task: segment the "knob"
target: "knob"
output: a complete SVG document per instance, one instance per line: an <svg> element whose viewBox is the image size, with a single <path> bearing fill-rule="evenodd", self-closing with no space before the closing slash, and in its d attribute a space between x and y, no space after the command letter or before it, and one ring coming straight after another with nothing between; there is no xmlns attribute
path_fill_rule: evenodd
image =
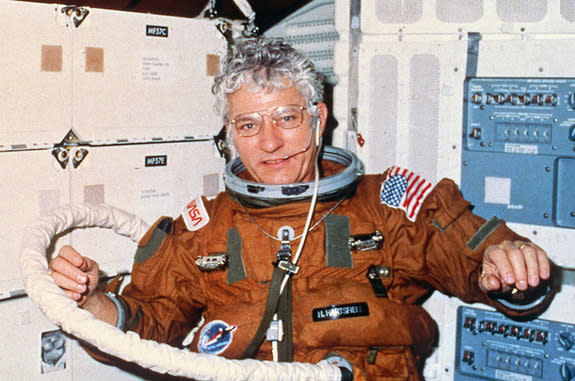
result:
<svg viewBox="0 0 575 381"><path fill-rule="evenodd" d="M559 335L558 340L561 346L567 350L567 351L571 349L571 348L575 342L575 338L574 337L571 333L567 332L561 332Z"/></svg>
<svg viewBox="0 0 575 381"><path fill-rule="evenodd" d="M568 381L572 380L575 376L575 366L569 363L565 362L560 366L560 371L561 379L564 381Z"/></svg>

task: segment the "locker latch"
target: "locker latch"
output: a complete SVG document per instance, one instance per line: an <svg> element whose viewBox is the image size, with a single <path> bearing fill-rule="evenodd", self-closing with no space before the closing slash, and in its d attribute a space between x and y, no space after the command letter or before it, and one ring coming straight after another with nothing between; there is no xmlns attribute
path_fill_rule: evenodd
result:
<svg viewBox="0 0 575 381"><path fill-rule="evenodd" d="M78 28L88 15L90 10L86 7L71 5L62 7L61 12L65 14L71 18L73 23L76 28Z"/></svg>
<svg viewBox="0 0 575 381"><path fill-rule="evenodd" d="M73 168L78 168L78 167L90 152L85 148L77 146L87 143L82 141L72 129L66 134L66 135L62 141L54 146L52 154L64 170L72 158ZM70 150L74 147L73 155Z"/></svg>

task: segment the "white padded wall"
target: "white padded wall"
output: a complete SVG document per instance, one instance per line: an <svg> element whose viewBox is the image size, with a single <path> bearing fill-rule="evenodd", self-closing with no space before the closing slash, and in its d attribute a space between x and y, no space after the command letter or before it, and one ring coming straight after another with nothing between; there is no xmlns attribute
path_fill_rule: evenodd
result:
<svg viewBox="0 0 575 381"><path fill-rule="evenodd" d="M334 143L354 150L366 165L367 173L381 172L392 165L406 166L434 182L446 176L460 182L462 139L463 85L466 77L468 32L480 33L477 76L536 77L575 77L575 1L559 0L473 0L469 1L417 0L361 1L361 15L358 20L350 19L350 7L355 0L337 0L335 4L336 25L340 38L335 47L334 71L337 79L334 100L334 114L339 124L334 133ZM439 323L441 332L439 348L428 361L425 370L426 380L453 380L456 308L462 303L436 293L425 305ZM556 263L568 267L575 267L575 230L513 223L513 228L545 248ZM553 305L541 318L575 323L573 316L563 306L572 304L575 297L575 288L565 285ZM358 87L356 125L351 125L352 108L351 89L355 82ZM355 53L357 51L358 78L349 77ZM360 43L352 45L352 26L361 30Z"/></svg>

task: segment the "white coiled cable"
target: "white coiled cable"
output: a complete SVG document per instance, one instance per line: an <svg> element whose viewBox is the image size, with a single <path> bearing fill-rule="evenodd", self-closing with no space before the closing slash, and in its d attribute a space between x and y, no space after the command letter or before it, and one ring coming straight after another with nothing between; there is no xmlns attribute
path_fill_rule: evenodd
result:
<svg viewBox="0 0 575 381"><path fill-rule="evenodd" d="M96 318L89 312L77 307L76 302L67 297L55 283L49 273L46 250L55 236L74 228L87 228L96 227L113 229L117 234L126 236L137 242L147 231L148 225L138 217L106 204L95 205L81 204L60 207L25 230L21 250L20 263L27 294L53 323L61 326L64 331L90 343L102 351L160 373L202 380L256 381L261 380L306 380L339 381L341 377L340 369L326 361L321 361L317 364L295 363L279 363L249 359L243 360L230 360L219 356L195 353L173 347L153 341L141 339L135 332L124 332Z"/></svg>

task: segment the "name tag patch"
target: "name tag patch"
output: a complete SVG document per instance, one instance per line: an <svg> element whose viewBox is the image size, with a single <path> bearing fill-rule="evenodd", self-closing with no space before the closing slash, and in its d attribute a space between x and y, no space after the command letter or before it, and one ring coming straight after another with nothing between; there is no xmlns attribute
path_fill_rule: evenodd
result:
<svg viewBox="0 0 575 381"><path fill-rule="evenodd" d="M345 318L349 318L365 316L369 316L369 311L367 303L364 302L360 303L346 304L338 305L334 305L313 309L312 313L312 317L314 322L330 320L336 320Z"/></svg>

